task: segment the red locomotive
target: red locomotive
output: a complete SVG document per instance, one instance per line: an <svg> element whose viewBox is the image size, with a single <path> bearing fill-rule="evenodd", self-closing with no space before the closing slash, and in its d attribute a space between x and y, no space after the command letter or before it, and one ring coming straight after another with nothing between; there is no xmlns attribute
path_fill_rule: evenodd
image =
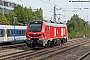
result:
<svg viewBox="0 0 90 60"><path fill-rule="evenodd" d="M27 37L26 42L27 46L30 47L34 48L37 47L45 47L59 44L64 43L66 43L68 39L68 35L67 26L63 24L51 23L45 22L47 21L39 20L34 20L36 21L29 22L28 26L27 24L26 33L26 39Z"/></svg>

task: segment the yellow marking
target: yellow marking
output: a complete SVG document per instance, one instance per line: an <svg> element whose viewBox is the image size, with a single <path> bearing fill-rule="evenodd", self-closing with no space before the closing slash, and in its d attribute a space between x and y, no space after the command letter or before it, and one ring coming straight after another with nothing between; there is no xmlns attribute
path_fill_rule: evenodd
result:
<svg viewBox="0 0 90 60"><path fill-rule="evenodd" d="M6 28L4 28L4 42L8 41L7 40L7 37Z"/></svg>

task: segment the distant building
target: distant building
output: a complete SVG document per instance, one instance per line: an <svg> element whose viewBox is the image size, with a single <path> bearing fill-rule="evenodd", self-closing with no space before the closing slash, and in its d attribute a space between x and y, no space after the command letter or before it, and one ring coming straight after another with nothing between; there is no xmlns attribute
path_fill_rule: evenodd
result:
<svg viewBox="0 0 90 60"><path fill-rule="evenodd" d="M6 0L0 0L0 13L7 14L11 11L13 10L16 5L16 3Z"/></svg>

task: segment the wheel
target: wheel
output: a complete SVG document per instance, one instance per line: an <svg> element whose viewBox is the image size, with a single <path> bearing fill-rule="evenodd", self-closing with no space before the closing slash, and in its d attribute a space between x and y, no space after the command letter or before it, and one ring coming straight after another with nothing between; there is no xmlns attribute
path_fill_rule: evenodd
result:
<svg viewBox="0 0 90 60"><path fill-rule="evenodd" d="M30 47L30 44L27 44L28 47Z"/></svg>
<svg viewBox="0 0 90 60"><path fill-rule="evenodd" d="M67 41L67 39L63 39L64 41L65 44Z"/></svg>
<svg viewBox="0 0 90 60"><path fill-rule="evenodd" d="M48 41L47 44L48 47L52 46L51 45L51 41Z"/></svg>
<svg viewBox="0 0 90 60"><path fill-rule="evenodd" d="M49 47L47 46L49 45L45 44L45 48Z"/></svg>

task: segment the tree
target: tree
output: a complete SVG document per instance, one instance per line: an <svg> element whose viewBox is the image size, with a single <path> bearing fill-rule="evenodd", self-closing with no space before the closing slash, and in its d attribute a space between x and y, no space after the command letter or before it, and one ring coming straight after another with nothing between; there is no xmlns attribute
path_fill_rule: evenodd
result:
<svg viewBox="0 0 90 60"><path fill-rule="evenodd" d="M40 8L38 12L39 14L39 16L38 16L41 21L43 18L43 12L41 8Z"/></svg>
<svg viewBox="0 0 90 60"><path fill-rule="evenodd" d="M2 22L4 24L9 24L6 17L5 16L5 15L0 13L0 22Z"/></svg>
<svg viewBox="0 0 90 60"><path fill-rule="evenodd" d="M14 19L15 19L15 23L19 23L28 24L29 21L38 20L42 20L43 18L43 12L41 8L40 9L36 9L36 11L32 11L34 10L30 7L29 8L25 7L22 6L18 4L19 5L15 6L14 10L12 11L8 14L7 13L7 18L4 16L6 19L7 20L3 20L3 23L10 24L14 23ZM1 21L2 23L2 20ZM6 23L6 21L7 21L7 22Z"/></svg>
<svg viewBox="0 0 90 60"><path fill-rule="evenodd" d="M14 11L11 11L11 13L10 11L7 17L7 18L9 22L9 24L10 24L14 23L14 19L15 19L15 23L17 23L19 21L14 18L15 17L17 16Z"/></svg>
<svg viewBox="0 0 90 60"><path fill-rule="evenodd" d="M32 11L32 10L31 6L30 8L24 7L20 5L17 5L14 9L15 14L16 12L18 22L21 23L27 24L29 21L35 20L39 20L43 19L42 11L41 7L38 11L38 8L36 11Z"/></svg>
<svg viewBox="0 0 90 60"><path fill-rule="evenodd" d="M88 31L86 32L87 36L90 35L90 26L89 26L89 23L79 17L78 17L78 15L76 14L73 15L70 20L67 21L68 33L69 33L69 37L84 36L85 35L85 32L84 29L86 29L86 31ZM84 26L84 23L85 23L86 27ZM87 32L89 32L87 33ZM88 28L87 28L88 27Z"/></svg>
<svg viewBox="0 0 90 60"><path fill-rule="evenodd" d="M24 6L18 5L14 8L14 12L16 13L17 17L18 23L25 23L26 22L25 18L27 17L25 17L26 15L26 14L23 7Z"/></svg>

